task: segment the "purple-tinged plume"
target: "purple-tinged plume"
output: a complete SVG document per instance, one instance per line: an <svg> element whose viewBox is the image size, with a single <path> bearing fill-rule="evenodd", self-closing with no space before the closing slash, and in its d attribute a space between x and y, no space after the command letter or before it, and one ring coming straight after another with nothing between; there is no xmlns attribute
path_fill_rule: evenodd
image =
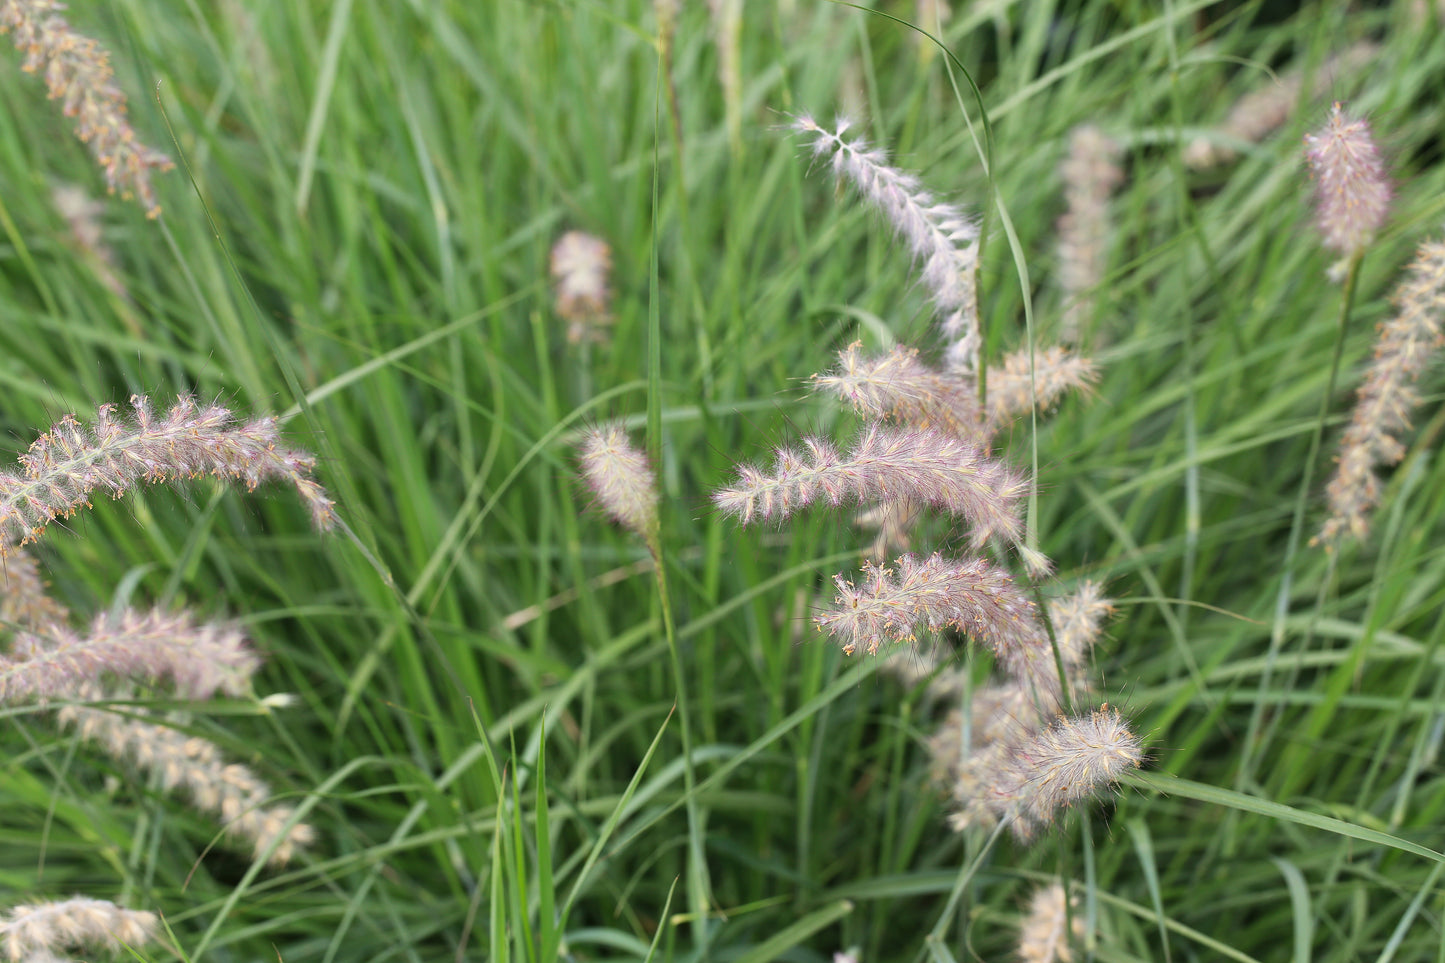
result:
<svg viewBox="0 0 1445 963"><path fill-rule="evenodd" d="M803 450L779 448L772 474L751 466L740 466L736 485L714 493L714 503L726 514L738 517L743 523L784 518L815 501L824 501L835 507L846 502L868 502L906 498L928 503L964 518L973 526L972 542L979 547L995 536L1016 544L1022 529L1016 503L1030 491L1025 478L980 448L934 429L907 430L871 423L846 455L825 439L803 438Z"/></svg>
<svg viewBox="0 0 1445 963"><path fill-rule="evenodd" d="M209 624L195 624L187 614L167 615L158 611L145 613L128 610L117 618L102 614L86 636L54 623L46 626L44 635L22 631L12 645L12 658L0 657L0 705L26 700L71 696L80 685L104 675L159 681L166 678L174 681L178 698L203 701L218 691L231 695L242 694L261 661L242 634L233 628Z"/></svg>
<svg viewBox="0 0 1445 963"><path fill-rule="evenodd" d="M1349 259L1363 251L1383 224L1387 215L1391 193L1377 146L1366 121L1349 117L1338 102L1333 106L1329 120L1320 130L1305 137L1305 153L1315 182L1317 221L1325 247Z"/></svg>
<svg viewBox="0 0 1445 963"><path fill-rule="evenodd" d="M66 6L56 0L0 0L0 33L12 32L15 46L26 54L22 69L30 73L43 72L50 98L62 101L63 113L76 121L75 135L87 145L104 170L110 191L120 191L123 197L135 196L152 219L161 213L151 182L150 171L168 171L174 166L167 156L142 144L128 120L125 94L115 85L108 52L93 39L77 33L59 13Z"/></svg>
<svg viewBox="0 0 1445 963"><path fill-rule="evenodd" d="M585 432L579 448L583 479L587 486L596 496L601 507L618 522L651 542L656 536L658 524L658 498L655 479L645 454L632 445L620 423L611 423L591 428Z"/></svg>
<svg viewBox="0 0 1445 963"><path fill-rule="evenodd" d="M815 388L829 392L849 403L858 414L873 421L885 419L917 428L937 428L970 442L982 442L981 415L974 385L970 380L933 369L919 360L915 349L899 346L886 355L870 358L862 356L861 342L855 342L839 353L839 366L831 373L815 375L812 380Z"/></svg>
<svg viewBox="0 0 1445 963"><path fill-rule="evenodd" d="M138 395L131 398L135 418L128 423L116 417L115 405L100 405L93 424L85 427L71 414L40 436L20 459L24 476L0 472L0 559L19 546L37 540L50 523L86 507L97 490L118 498L138 483L162 483L208 476L241 483L249 490L268 480L288 480L301 496L318 528L329 528L334 522L333 502L311 476L314 459L303 452L281 446L275 418L262 418L238 426L230 410L216 405L201 407L184 396L162 417L155 416L148 399Z"/></svg>
<svg viewBox="0 0 1445 963"><path fill-rule="evenodd" d="M975 369L981 345L975 287L978 228L960 207L937 200L913 174L889 165L886 154L860 139L843 139L852 122L840 118L831 132L805 114L797 118L792 126L811 138L814 155L831 157L835 173L850 180L864 198L884 216L921 264L921 279L945 317L941 325L946 335L959 339L949 350L951 364Z"/></svg>
<svg viewBox="0 0 1445 963"><path fill-rule="evenodd" d="M1398 437L1409 426L1410 416L1420 399L1413 385L1445 340L1445 243L1431 242L1423 245L1394 293L1396 316L1380 325L1372 359L1358 393L1352 419L1340 443L1336 473L1326 489L1331 515L1314 541L1332 549L1347 536L1362 540L1368 532L1370 512L1380 499L1380 482L1374 469L1399 462L1407 450Z"/></svg>

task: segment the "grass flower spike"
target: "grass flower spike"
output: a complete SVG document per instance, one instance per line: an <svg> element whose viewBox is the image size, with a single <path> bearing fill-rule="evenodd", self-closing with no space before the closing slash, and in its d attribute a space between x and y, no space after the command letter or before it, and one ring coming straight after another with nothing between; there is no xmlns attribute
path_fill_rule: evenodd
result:
<svg viewBox="0 0 1445 963"><path fill-rule="evenodd" d="M1029 906L1020 928L1018 955L1019 963L1071 963L1074 957L1070 941L1083 939L1085 927L1082 915L1073 914L1070 927L1069 901L1062 884L1055 882L1035 890L1029 901Z"/></svg>
<svg viewBox="0 0 1445 963"><path fill-rule="evenodd" d="M804 450L778 448L772 475L752 466L740 466L738 484L714 494L714 503L726 514L738 517L745 524L760 520L783 519L814 501L823 501L835 507L845 503L906 498L931 504L970 521L974 546L981 546L996 536L1015 543L1023 530L1016 503L1029 492L1029 485L1020 475L979 448L938 431L901 429L874 424L867 426L846 456L824 438L804 438Z"/></svg>
<svg viewBox="0 0 1445 963"><path fill-rule="evenodd" d="M601 507L619 523L640 535L651 545L658 530L658 496L655 479L644 453L632 446L621 424L613 423L588 429L579 448L584 481L596 497Z"/></svg>
<svg viewBox="0 0 1445 963"><path fill-rule="evenodd" d="M0 473L0 557L38 538L50 523L88 506L96 490L118 497L140 482L157 483L208 476L241 483L249 490L271 479L286 480L296 488L318 528L329 528L334 521L333 502L310 476L315 460L301 451L280 447L275 418L262 418L237 426L231 412L217 404L201 407L184 396L162 417L157 417L145 397L132 396L134 418L130 423L117 419L115 405L100 405L93 425L84 426L70 414L37 439L20 459L25 475Z"/></svg>
<svg viewBox="0 0 1445 963"><path fill-rule="evenodd" d="M54 0L0 0L0 32L13 32L15 46L26 54L22 69L32 73L43 71L50 98L61 100L64 114L76 121L76 136L87 144L104 171L109 188L125 197L134 196L153 219L161 213L150 179L151 170L165 172L175 166L167 156L142 144L127 117L126 97L114 83L108 52L92 39L77 33L59 13L65 5Z"/></svg>
<svg viewBox="0 0 1445 963"><path fill-rule="evenodd" d="M1325 247L1349 259L1361 253L1385 221L1391 194L1377 146L1366 122L1349 117L1339 103L1335 103L1325 127L1305 137L1306 155L1316 187L1317 222Z"/></svg>
<svg viewBox="0 0 1445 963"><path fill-rule="evenodd" d="M82 636L60 625L49 625L43 635L22 631L12 644L13 660L0 656L0 705L29 700L71 696L82 683L106 673L154 681L173 679L177 696L189 700L206 700L218 691L234 696L243 694L261 662L240 632L226 627L194 623L188 616L128 611L116 619L107 614L98 617L88 635Z"/></svg>
<svg viewBox="0 0 1445 963"><path fill-rule="evenodd" d="M156 939L159 920L155 913L125 909L109 901L76 897L70 900L16 905L0 917L0 943L5 959L11 963L62 963L58 953L68 949L101 947L117 950L141 947Z"/></svg>
<svg viewBox="0 0 1445 963"><path fill-rule="evenodd" d="M86 683L73 694L77 703L61 708L56 716L61 725L75 728L82 739L99 745L113 758L127 760L144 772L157 775L162 791L184 790L196 809L221 817L224 834L249 841L255 858L268 857L268 863L278 866L289 862L296 852L315 840L312 826L294 821L294 807L268 805L272 796L271 788L244 765L227 762L215 744L172 727L147 721L148 711L138 707L127 707L124 714L84 704L119 698L125 693L108 693L95 683Z"/></svg>
<svg viewBox="0 0 1445 963"><path fill-rule="evenodd" d="M606 340L606 331L612 320L609 310L611 295L607 282L612 268L610 247L601 239L581 231L569 231L561 236L550 251L550 268L555 290L555 305L557 314L568 322L567 338L570 343L599 343Z"/></svg>
<svg viewBox="0 0 1445 963"><path fill-rule="evenodd" d="M1314 541L1333 548L1347 536L1362 539L1368 532L1370 510L1378 503L1380 483L1374 469L1399 462L1407 450L1397 436L1409 426L1410 415L1420 399L1413 385L1445 339L1445 242L1432 242L1422 245L1394 295L1396 316L1380 325L1373 356L1358 393L1351 423L1341 439L1335 475L1326 487L1330 516Z"/></svg>
<svg viewBox="0 0 1445 963"><path fill-rule="evenodd" d="M918 360L916 349L899 346L886 355L870 359L863 357L861 342L855 342L839 353L839 366L833 373L816 375L812 379L815 388L831 392L851 405L857 414L870 419L885 419L919 428L938 428L967 441L982 441L981 418L974 385L970 381L955 374L937 371Z"/></svg>
<svg viewBox="0 0 1445 963"><path fill-rule="evenodd" d="M1111 229L1109 209L1110 198L1123 179L1123 172L1117 161L1121 146L1094 125L1084 124L1070 131L1068 153L1060 168L1067 208L1058 223L1058 254L1061 286L1065 297L1061 322L1061 338L1070 343L1077 343L1093 313L1092 291L1102 282L1106 267Z"/></svg>
<svg viewBox="0 0 1445 963"><path fill-rule="evenodd" d="M921 264L921 279L946 317L941 326L946 336L959 340L950 350L969 370L975 367L982 346L977 310L975 285L978 227L958 206L941 202L923 188L917 176L889 165L885 154L860 140L848 141L844 137L852 122L840 118L831 132L805 114L794 121L793 128L811 137L814 154L831 157L836 174L853 182L860 194L884 216Z"/></svg>

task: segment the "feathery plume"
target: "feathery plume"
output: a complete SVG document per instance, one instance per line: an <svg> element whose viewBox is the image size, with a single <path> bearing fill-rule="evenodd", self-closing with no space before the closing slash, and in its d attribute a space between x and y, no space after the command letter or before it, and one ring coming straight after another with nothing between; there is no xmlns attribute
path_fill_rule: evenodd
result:
<svg viewBox="0 0 1445 963"><path fill-rule="evenodd" d="M1231 161L1237 156L1235 145L1259 144L1288 121L1300 102L1304 79L1303 71L1295 68L1272 79L1264 86L1245 95L1236 102L1221 125L1209 135L1197 138L1186 147L1182 155L1184 163L1191 168L1206 168ZM1308 99L1321 97L1343 78L1359 74L1378 54L1379 46L1370 42L1359 42L1339 54L1327 58L1314 73Z"/></svg>
<svg viewBox="0 0 1445 963"><path fill-rule="evenodd" d="M1103 623L1115 610L1112 602L1103 596L1102 585L1088 580L1080 583L1074 595L1053 599L1048 602L1050 619L1063 663L1070 674L1083 667L1101 632Z"/></svg>
<svg viewBox="0 0 1445 963"><path fill-rule="evenodd" d="M58 13L65 5L55 0L0 0L0 33L13 32L15 47L25 53L22 69L33 74L43 70L50 99L61 100L64 115L76 120L75 135L88 146L105 173L109 189L127 198L134 196L154 219L161 211L151 184L150 171L168 171L174 166L168 157L142 144L127 117L126 96L114 83L108 52L92 39L76 32Z"/></svg>
<svg viewBox="0 0 1445 963"><path fill-rule="evenodd" d="M141 947L155 939L158 931L158 919L155 913L122 908L110 901L76 897L68 900L16 905L0 917L0 942L6 959L12 963L58 961L57 953L68 948L101 947L116 950Z"/></svg>
<svg viewBox="0 0 1445 963"><path fill-rule="evenodd" d="M26 474L0 473L0 559L19 546L35 541L52 521L89 506L91 495L98 489L118 498L138 482L164 482L210 476L243 483L249 491L268 479L291 481L309 510L314 524L324 530L334 523L333 502L310 476L315 459L300 451L281 447L275 418L262 418L237 426L230 410L213 404L200 409L192 399L183 396L162 419L155 416L147 399L138 395L130 398L135 414L130 425L116 417L114 404L100 405L93 425L84 427L70 414L39 437L19 459Z"/></svg>
<svg viewBox="0 0 1445 963"><path fill-rule="evenodd" d="M1082 939L1084 935L1084 921L1081 916L1073 913L1070 927L1070 903L1060 882L1054 882L1035 890L1030 899L1028 911L1021 923L1018 955L1021 963L1071 963L1073 955L1070 939Z"/></svg>
<svg viewBox="0 0 1445 963"><path fill-rule="evenodd" d="M295 813L294 807L265 805L272 798L269 786L244 765L226 762L217 746L202 737L190 736L170 726L145 721L151 714L142 707L127 707L126 712L142 718L131 718L85 704L123 697L118 693L107 694L97 683L86 682L74 692L75 703L61 708L56 715L61 725L75 728L82 739L100 745L111 757L132 762L140 771L158 776L163 792L184 791L198 810L220 816L227 837L239 837L252 843L255 859L268 855L271 865L283 865L315 838L313 828L300 822L287 828Z"/></svg>
<svg viewBox="0 0 1445 963"><path fill-rule="evenodd" d="M49 623L42 634L19 632L12 646L13 659L0 656L0 704L11 704L32 698L45 699L68 696L81 684L104 674L152 680L172 679L180 699L209 699L217 690L233 696L244 692L261 661L241 633L233 628L209 624L195 625L188 614L169 615L156 611L143 614L129 609L115 619L106 613L96 618L88 635L83 636L64 625Z"/></svg>
<svg viewBox="0 0 1445 963"><path fill-rule="evenodd" d="M554 284L557 314L568 322L567 339L572 344L606 342L607 329L613 322L609 309L611 294L607 284L611 269L611 251L605 241L581 231L569 231L559 238L550 252L550 269Z"/></svg>
<svg viewBox="0 0 1445 963"><path fill-rule="evenodd" d="M1019 840L1027 842L1052 823L1058 811L1082 801L1116 781L1126 770L1140 766L1143 756L1139 741L1116 710L1104 707L1086 716L1064 718L1026 741L998 753L995 766L981 792L954 820L956 826L970 825L983 811L994 819L1007 820Z"/></svg>
<svg viewBox="0 0 1445 963"><path fill-rule="evenodd" d="M1407 450L1397 436L1409 427L1410 416L1420 399L1413 385L1445 338L1445 242L1424 243L1392 296L1397 309L1394 317L1380 325L1373 356L1358 392L1352 420L1341 441L1336 472L1326 489L1330 516L1313 542L1333 549L1347 536L1362 540L1368 534L1370 510L1380 501L1380 483L1374 469L1399 462Z"/></svg>
<svg viewBox="0 0 1445 963"><path fill-rule="evenodd" d="M713 494L717 508L747 524L757 520L782 519L817 499L836 507L847 501L869 502L905 498L925 502L967 519L973 527L972 542L979 547L995 536L1017 543L1022 527L1015 504L1030 490L1027 482L1012 469L987 454L985 450L933 429L898 429L875 424L867 426L845 457L826 439L803 438L804 451L779 447L772 475L750 465L739 466L737 484Z"/></svg>
<svg viewBox="0 0 1445 963"><path fill-rule="evenodd" d="M645 454L631 445L622 426L616 422L587 429L580 446L580 456L583 478L603 509L619 523L637 533L650 543L656 537L658 526L658 498L655 479Z"/></svg>
<svg viewBox="0 0 1445 963"><path fill-rule="evenodd" d="M1388 210L1391 192L1374 139L1367 122L1347 116L1337 101L1325 126L1315 133L1305 137L1306 155L1316 187L1317 223L1325 246L1348 259L1363 251L1383 224Z"/></svg>
<svg viewBox="0 0 1445 963"><path fill-rule="evenodd" d="M944 316L944 335L960 339L950 350L950 360L965 370L976 370L981 343L974 282L977 259L978 228L959 207L939 201L923 188L917 176L889 165L883 151L869 147L865 141L843 139L852 122L840 118L831 132L805 114L794 121L792 128L810 136L815 156L831 156L835 175L851 180L861 195L882 214L921 264L921 279Z"/></svg>
<svg viewBox="0 0 1445 963"><path fill-rule="evenodd" d="M36 559L27 550L15 549L8 557L0 558L0 630L8 628L46 632L51 624L63 624L69 620L69 611L48 593Z"/></svg>
<svg viewBox="0 0 1445 963"><path fill-rule="evenodd" d="M982 441L981 416L974 387L970 381L955 374L936 371L918 360L916 349L898 346L888 354L869 359L863 357L861 342L854 342L839 353L839 365L832 373L814 375L812 381L815 389L828 391L850 404L856 413L871 420L887 420L917 428L936 428L966 441L977 443Z"/></svg>
<svg viewBox="0 0 1445 963"><path fill-rule="evenodd" d="M838 639L846 655L862 651L874 656L884 644L914 641L919 630L937 632L946 627L957 629L990 648L1012 677L1052 699L1060 688L1051 644L1037 619L1035 607L1006 571L982 559L949 560L936 553L925 560L908 554L899 558L894 569L865 562L861 586L842 575L834 577L838 593L833 606L813 618L817 627Z"/></svg>
<svg viewBox="0 0 1445 963"><path fill-rule="evenodd" d="M1063 341L1076 344L1093 314L1093 289L1102 281L1106 266L1110 231L1109 200L1124 177L1117 161L1121 149L1119 144L1091 123L1075 127L1070 133L1068 154L1058 170L1064 186L1066 210L1057 223L1060 279L1064 300L1060 329Z"/></svg>
<svg viewBox="0 0 1445 963"><path fill-rule="evenodd" d="M1046 410L1068 390L1086 390L1097 381L1097 369L1093 361L1058 346L1034 351L1031 370L1029 349L1024 348L1007 355L1000 366L990 369L988 376L988 424L994 431L1033 409Z"/></svg>
<svg viewBox="0 0 1445 963"><path fill-rule="evenodd" d="M102 204L88 196L85 191L75 185L57 185L52 190L52 200L57 210L67 223L75 246L88 261L97 278L110 291L124 300L129 300L128 291L114 271L115 259L113 250L104 242L99 217L104 208Z"/></svg>

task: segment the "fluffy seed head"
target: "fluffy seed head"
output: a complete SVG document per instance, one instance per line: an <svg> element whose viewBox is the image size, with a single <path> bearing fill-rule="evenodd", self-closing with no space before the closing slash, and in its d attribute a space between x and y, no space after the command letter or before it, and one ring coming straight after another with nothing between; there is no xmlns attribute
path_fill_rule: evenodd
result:
<svg viewBox="0 0 1445 963"><path fill-rule="evenodd" d="M1021 963L1071 963L1073 955L1070 939L1082 939L1084 935L1084 919L1075 913L1069 926L1069 902L1062 884L1054 882L1035 890L1030 899L1027 913L1021 922L1018 957Z"/></svg>
<svg viewBox="0 0 1445 963"><path fill-rule="evenodd" d="M101 947L116 950L141 947L157 938L158 919L155 913L125 909L109 901L76 897L69 900L16 905L0 917L0 944L9 963L59 961L58 953L67 949Z"/></svg>
<svg viewBox="0 0 1445 963"><path fill-rule="evenodd" d="M99 745L112 758L128 761L143 772L157 777L163 792L183 791L197 810L221 818L227 838L239 838L251 844L255 859L268 855L271 866L284 864L315 838L313 828L301 822L286 828L295 811L291 806L270 806L271 788L244 765L226 762L219 748L210 741L146 719L151 713L142 707L128 706L124 715L85 704L125 697L124 691L108 693L100 685L88 681L74 692L74 702L61 708L57 714L60 725L74 728L83 740Z"/></svg>
<svg viewBox="0 0 1445 963"><path fill-rule="evenodd" d="M983 798L996 817L1012 819L1010 825L1018 839L1029 840L1051 824L1059 811L1088 798L1112 784L1129 769L1139 767L1143 757L1141 744L1117 711L1104 707L1086 716L1063 719L1003 756L995 780Z"/></svg>
<svg viewBox="0 0 1445 963"><path fill-rule="evenodd" d="M585 432L579 449L583 480L596 497L602 508L618 522L648 540L654 537L658 526L658 497L654 478L645 455L632 446L621 424L610 423L591 428Z"/></svg>
<svg viewBox="0 0 1445 963"><path fill-rule="evenodd" d="M142 144L127 117L126 97L114 83L108 52L92 39L76 32L59 13L65 6L56 0L0 0L0 33L12 32L16 48L26 53L22 69L29 73L43 72L50 98L61 101L64 115L75 120L75 134L90 150L105 172L110 191L136 197L151 218L159 216L160 208L150 181L151 171L168 171L174 166L168 157Z"/></svg>
<svg viewBox="0 0 1445 963"><path fill-rule="evenodd" d="M1102 282L1107 264L1110 230L1109 199L1124 177L1117 161L1121 146L1097 127L1087 124L1075 128L1070 132L1068 154L1060 168L1067 208L1058 223L1058 253L1061 285L1065 299L1061 324L1062 337L1069 342L1077 342L1085 324L1093 315L1092 292Z"/></svg>
<svg viewBox="0 0 1445 963"><path fill-rule="evenodd" d="M937 554L925 559L903 555L892 568L865 562L861 584L840 575L834 578L838 593L833 606L813 618L816 625L839 641L847 655L862 651L874 656L885 644L914 641L919 632L955 628L988 647L1013 678L1051 700L1061 689L1049 641L1037 618L1034 606L1007 571L981 559L949 559Z"/></svg>
<svg viewBox="0 0 1445 963"><path fill-rule="evenodd" d="M1391 192L1377 147L1367 122L1349 117L1337 101L1333 107L1328 121L1319 131L1305 137L1305 152L1316 187L1317 222L1324 246L1348 258L1362 251L1370 242L1386 218Z"/></svg>
<svg viewBox="0 0 1445 963"><path fill-rule="evenodd" d="M883 215L920 264L920 279L932 295L940 311L947 316L944 333L959 336L962 346L950 350L966 368L975 364L980 346L974 277L976 271L978 227L959 207L939 201L923 187L916 176L889 165L886 154L858 138L851 141L844 138L852 122L840 118L831 132L803 114L791 126L810 139L815 156L830 156L835 174L852 182L862 197Z"/></svg>
<svg viewBox="0 0 1445 963"><path fill-rule="evenodd" d="M1414 383L1445 340L1445 242L1424 243L1395 292L1396 314L1379 327L1374 353L1358 392L1352 419L1341 440L1336 471L1326 490L1331 515L1314 541L1332 548L1348 536L1361 540L1368 532L1370 512L1378 502L1380 484L1375 469L1399 461L1407 450L1398 437L1409 427L1410 417L1419 400Z"/></svg>
<svg viewBox="0 0 1445 963"><path fill-rule="evenodd" d="M937 371L918 360L916 349L899 346L887 354L872 358L863 357L861 342L855 342L839 353L839 365L832 373L813 376L815 389L827 391L849 403L858 414L870 419L884 419L919 428L936 428L975 444L981 440L981 417L973 384L959 375Z"/></svg>
<svg viewBox="0 0 1445 963"><path fill-rule="evenodd" d="M195 623L188 614L168 615L158 611L143 613L128 609L115 618L106 613L96 618L88 634L82 635L65 626L52 623L44 626L43 633L19 632L11 647L14 659L0 657L0 704L69 696L83 683L105 674L156 681L173 679L179 698L205 700L218 691L231 695L243 694L261 661L242 634L231 627Z"/></svg>
<svg viewBox="0 0 1445 963"><path fill-rule="evenodd" d="M608 281L611 270L611 255L609 246L601 239L581 231L569 231L560 237L551 250L550 267L554 284L557 314L569 323L567 337L571 343L605 342L607 328L612 322L609 307L611 296Z"/></svg>
<svg viewBox="0 0 1445 963"><path fill-rule="evenodd" d="M713 495L717 508L747 524L756 520L783 519L814 501L824 501L835 507L847 502L875 502L905 498L933 505L965 519L973 526L972 542L979 547L995 536L1016 544L1022 528L1016 503L1030 491L1027 481L1010 467L990 456L985 450L933 429L902 429L876 424L867 425L846 456L824 438L804 438L802 449L778 448L772 473L745 464L738 469L738 483Z"/></svg>
<svg viewBox="0 0 1445 963"><path fill-rule="evenodd" d="M50 523L89 506L91 495L98 490L117 498L139 483L162 483L207 476L243 484L248 491L268 480L286 480L294 486L319 529L334 525L334 503L311 476L315 459L302 451L281 447L275 418L262 418L238 426L230 410L217 405L199 407L194 400L183 396L162 418L155 415L148 399L138 395L131 398L135 416L130 422L117 418L115 405L100 405L94 423L86 427L69 414L39 437L19 459L25 474L0 473L0 556L39 538Z"/></svg>
<svg viewBox="0 0 1445 963"><path fill-rule="evenodd" d="M1027 347L1006 355L1002 364L988 371L988 424L991 430L996 430L1035 408L1044 411L1070 390L1087 390L1098 380L1097 368L1093 361L1056 345L1033 351L1032 364Z"/></svg>

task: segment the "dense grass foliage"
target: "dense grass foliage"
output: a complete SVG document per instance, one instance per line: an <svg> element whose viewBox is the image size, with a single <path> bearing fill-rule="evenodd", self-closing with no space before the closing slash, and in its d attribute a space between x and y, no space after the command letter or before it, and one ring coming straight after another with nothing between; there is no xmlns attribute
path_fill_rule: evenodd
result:
<svg viewBox="0 0 1445 963"><path fill-rule="evenodd" d="M162 913L173 945L192 960L826 960L850 947L865 961L1008 959L1034 888L1057 877L1071 886L1084 944L1097 960L1440 960L1445 942L1445 770L1441 770L1445 572L1439 378L1432 375L1368 541L1313 549L1332 452L1391 291L1420 241L1442 237L1445 40L1434 4L1098 3L957 3L936 47L911 26L915 4L751 3L743 7L733 134L707 5L684 3L666 75L651 2L338 1L264 4L121 0L70 8L71 24L108 45L138 133L178 165L153 177L162 217L114 197L98 211L109 267L78 241L51 198L60 183L103 196L104 176L8 43L0 57L0 432L17 455L58 417L143 392L163 408L181 394L283 419L286 442L315 453L340 526L322 535L283 485L243 491L202 481L99 501L35 546L53 594L81 616L153 605L239 621L264 657L254 696L185 706L162 686L139 701L254 769L315 828L314 842L282 868L218 839L218 823L23 702L0 707L0 905L84 895ZM1149 761L1112 798L1074 812L1032 844L951 829L925 744L943 708L818 635L806 618L870 539L847 514L814 507L786 525L741 529L710 502L734 468L808 432L847 439L857 420L805 384L851 342L942 348L906 248L782 127L805 111L825 122L840 110L934 192L980 218L984 359L1056 341L1061 308L1056 223L1065 206L1058 171L1072 127L1090 121L1122 146L1111 243L1084 341L1100 381L1000 439L1013 463L1036 473L1029 523L1058 569L1045 591L1100 579L1119 608L1094 656L1099 692L1142 736ZM1363 258L1343 328L1341 375L1327 399L1344 295L1312 223L1301 136L1325 122L1333 99L1370 120L1395 187L1392 215ZM612 524L576 479L581 431L618 417L650 455L661 493L652 545ZM611 245L614 324L604 344L570 345L549 286L548 248L571 228ZM1282 127L1225 164L1187 167L1183 149L1224 120L1234 100L1294 70L1309 76ZM1380 45L1368 67L1343 70L1331 59L1362 40ZM918 534L922 551L967 537L941 520ZM986 675L989 659L945 637L935 643Z"/></svg>

